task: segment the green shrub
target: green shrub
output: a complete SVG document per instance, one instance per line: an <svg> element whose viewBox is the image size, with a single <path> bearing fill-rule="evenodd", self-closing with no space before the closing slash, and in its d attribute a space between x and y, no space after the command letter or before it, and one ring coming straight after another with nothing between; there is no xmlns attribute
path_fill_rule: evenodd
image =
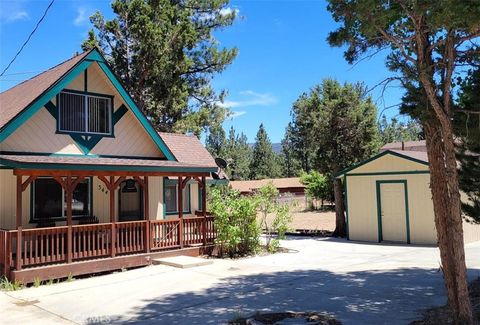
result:
<svg viewBox="0 0 480 325"><path fill-rule="evenodd" d="M261 231L256 219L257 209L257 202L254 198L241 196L239 192L228 189L221 190L215 188L210 191L209 208L211 212L215 217L215 225L217 233L216 243L219 247L221 257L225 254L231 257L242 255L255 254L258 250Z"/></svg>
<svg viewBox="0 0 480 325"><path fill-rule="evenodd" d="M285 238L285 234L289 229L289 225L292 220L290 209L290 207L287 203L281 204L278 200L279 191L274 186L271 182L257 190L255 195L255 199L257 202L257 206L262 218L262 226L265 230L266 238L266 247L269 252L274 252L278 250L279 246L279 240ZM270 225L266 218L273 213L273 220ZM277 236L273 237L275 233Z"/></svg>
<svg viewBox="0 0 480 325"><path fill-rule="evenodd" d="M34 278L33 286L36 288L38 288L42 283L41 279L37 277Z"/></svg>
<svg viewBox="0 0 480 325"><path fill-rule="evenodd" d="M15 291L24 288L24 286L22 282L18 280L16 280L13 282L9 281L5 276L0 279L0 287L2 290L9 291Z"/></svg>

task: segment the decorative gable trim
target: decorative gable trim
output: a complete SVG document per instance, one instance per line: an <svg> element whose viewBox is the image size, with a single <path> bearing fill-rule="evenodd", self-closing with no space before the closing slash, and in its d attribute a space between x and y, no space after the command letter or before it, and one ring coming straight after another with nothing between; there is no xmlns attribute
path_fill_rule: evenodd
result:
<svg viewBox="0 0 480 325"><path fill-rule="evenodd" d="M59 93L81 73L87 70L92 63L96 62L133 113L157 146L167 159L167 160L176 161L176 159L170 150L155 130L141 110L140 110L107 64L105 59L98 50L94 49L88 54L71 69L66 73L14 118L2 129L0 136L0 142L2 142L43 107L44 107L51 113L54 118L58 118L58 113L55 106L50 100ZM93 136L83 136L71 135L74 140L85 154L86 154L100 141L101 137ZM127 107L126 110L122 109L115 118L115 112L113 118L115 124L126 113Z"/></svg>

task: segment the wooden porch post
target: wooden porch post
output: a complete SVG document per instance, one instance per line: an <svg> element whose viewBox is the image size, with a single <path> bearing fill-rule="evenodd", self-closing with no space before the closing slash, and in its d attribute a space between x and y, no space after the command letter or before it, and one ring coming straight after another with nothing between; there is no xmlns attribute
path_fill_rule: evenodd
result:
<svg viewBox="0 0 480 325"><path fill-rule="evenodd" d="M178 176L178 206L179 226L179 239L180 247L183 248L184 231L183 218L183 187L182 176Z"/></svg>
<svg viewBox="0 0 480 325"><path fill-rule="evenodd" d="M110 176L110 190L109 188L110 194L110 211L111 233L111 257L115 257L116 253L116 232L115 203L115 192L116 186L114 185L115 183L114 176Z"/></svg>
<svg viewBox="0 0 480 325"><path fill-rule="evenodd" d="M150 251L150 225L149 204L149 197L148 180L148 176L144 176L143 188L144 198L144 213L146 222L145 235L145 248L147 253L151 252Z"/></svg>
<svg viewBox="0 0 480 325"><path fill-rule="evenodd" d="M22 176L17 175L16 198L16 220L17 238L16 249L15 270L21 270L22 264L22 252L21 248L22 244L22 192Z"/></svg>
<svg viewBox="0 0 480 325"><path fill-rule="evenodd" d="M71 263L72 261L72 254L73 256L72 247L73 240L72 223L72 207L73 193L72 178L71 176L67 176L64 190L65 190L66 194L67 206L66 204L67 222L67 227L68 225L67 232L67 263Z"/></svg>
<svg viewBox="0 0 480 325"><path fill-rule="evenodd" d="M207 219L206 221L207 216L206 197L206 177L202 176L201 182L202 192L202 205L203 225L203 245L206 246L207 244Z"/></svg>

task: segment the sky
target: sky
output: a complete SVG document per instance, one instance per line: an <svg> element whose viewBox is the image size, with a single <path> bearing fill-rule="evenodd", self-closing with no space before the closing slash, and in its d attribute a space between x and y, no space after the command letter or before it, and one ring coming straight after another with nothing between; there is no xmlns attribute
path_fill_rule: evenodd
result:
<svg viewBox="0 0 480 325"><path fill-rule="evenodd" d="M291 116L290 112L293 102L302 94L326 78L334 78L342 82L364 82L380 111L389 118L399 115L396 107L385 109L400 102L402 91L399 87L389 87L384 91L376 85L389 76L390 72L385 67L385 52L368 60L364 60L353 66L344 61L342 48L331 48L326 41L329 32L337 27L326 7L326 1L282 0L272 1L244 0L230 2L230 8L237 11L239 16L234 25L214 33L221 46L238 48L239 54L233 63L222 73L214 76L213 85L216 90L227 90L228 94L225 103L232 111L232 116L223 124L227 130L232 126L238 131L246 134L250 142L254 141L259 125L263 123L272 142L280 142ZM91 27L88 17L98 9L107 17L113 16L109 1L57 0L30 41L0 81L0 92L69 58L77 52L81 52L80 45ZM33 29L49 2L45 0L0 0L0 70L4 69Z"/></svg>

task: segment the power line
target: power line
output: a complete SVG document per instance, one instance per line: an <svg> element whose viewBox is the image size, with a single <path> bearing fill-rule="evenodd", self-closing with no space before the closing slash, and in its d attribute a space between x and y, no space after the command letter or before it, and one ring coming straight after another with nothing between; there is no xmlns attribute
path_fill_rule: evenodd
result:
<svg viewBox="0 0 480 325"><path fill-rule="evenodd" d="M15 60L30 40L33 35L36 31L41 23L44 19L50 8L53 4L55 1L56 0L52 0L48 6L47 7L39 21L37 23L35 27L30 34L27 39L20 48L13 58L9 63L5 69L4 69L0 75L1 76L5 75L4 74Z"/></svg>

